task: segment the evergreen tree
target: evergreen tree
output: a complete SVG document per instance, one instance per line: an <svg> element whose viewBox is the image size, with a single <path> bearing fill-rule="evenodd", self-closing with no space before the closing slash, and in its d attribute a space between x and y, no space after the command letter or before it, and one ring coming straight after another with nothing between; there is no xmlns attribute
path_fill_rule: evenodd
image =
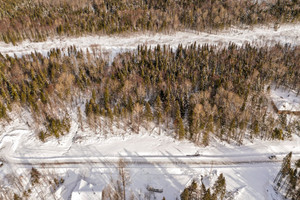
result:
<svg viewBox="0 0 300 200"><path fill-rule="evenodd" d="M110 97L108 88L106 86L104 93L104 106L107 111L110 107Z"/></svg>
<svg viewBox="0 0 300 200"><path fill-rule="evenodd" d="M156 119L158 124L160 125L162 117L162 104L161 100L159 96L157 96L155 103L155 113Z"/></svg>
<svg viewBox="0 0 300 200"><path fill-rule="evenodd" d="M180 196L181 200L190 200L190 198L189 189L187 188L185 188L183 192L182 192Z"/></svg>
<svg viewBox="0 0 300 200"><path fill-rule="evenodd" d="M153 120L153 116L150 105L148 102L146 102L144 115L146 120L149 122Z"/></svg>
<svg viewBox="0 0 300 200"><path fill-rule="evenodd" d="M202 143L204 146L208 146L209 144L209 132L205 131L204 131L202 139Z"/></svg>
<svg viewBox="0 0 300 200"><path fill-rule="evenodd" d="M176 102L176 106L174 107L176 107L175 122L175 126L177 134L180 140L184 138L185 136L185 131L182 118L181 119L181 114L180 107L178 102Z"/></svg>
<svg viewBox="0 0 300 200"><path fill-rule="evenodd" d="M212 195L212 199L214 199L223 200L225 196L226 192L226 182L224 177L223 174L220 174L218 177L218 178L213 187L213 191L214 191Z"/></svg>
<svg viewBox="0 0 300 200"><path fill-rule="evenodd" d="M204 200L212 200L211 191L210 193L210 188L208 188L205 193L203 199Z"/></svg>
<svg viewBox="0 0 300 200"><path fill-rule="evenodd" d="M161 129L162 113L162 105L161 100L159 96L157 96L155 104L155 114L156 118L159 128L159 134L161 133Z"/></svg>
<svg viewBox="0 0 300 200"><path fill-rule="evenodd" d="M287 154L283 160L283 162L281 168L274 181L275 185L276 183L277 189L281 189L279 188L282 187L282 181L287 175L289 173L291 169L291 162L292 152L288 153L290 154Z"/></svg>
<svg viewBox="0 0 300 200"><path fill-rule="evenodd" d="M166 127L169 128L169 114L171 107L170 102L169 95L167 95L167 98L166 98L164 110L166 119Z"/></svg>

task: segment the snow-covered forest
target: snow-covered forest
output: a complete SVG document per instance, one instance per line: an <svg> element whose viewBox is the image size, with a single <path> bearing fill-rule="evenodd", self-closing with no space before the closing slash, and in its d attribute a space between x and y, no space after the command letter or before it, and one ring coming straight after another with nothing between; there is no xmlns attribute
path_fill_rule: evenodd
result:
<svg viewBox="0 0 300 200"><path fill-rule="evenodd" d="M0 6L0 199L185 199L212 199L300 199L299 163L300 155L300 5L299 0L255 1L235 1L227 0L193 1L95 0L19 1L1 0Z"/></svg>

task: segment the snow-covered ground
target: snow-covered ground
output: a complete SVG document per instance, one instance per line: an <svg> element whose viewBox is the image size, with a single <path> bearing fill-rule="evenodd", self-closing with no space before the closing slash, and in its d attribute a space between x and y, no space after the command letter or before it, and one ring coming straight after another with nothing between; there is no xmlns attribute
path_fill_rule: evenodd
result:
<svg viewBox="0 0 300 200"><path fill-rule="evenodd" d="M67 47L75 45L79 49L92 51L94 49L101 50L102 54L104 52L108 53L112 56L122 51L128 51L136 49L139 44L145 44L150 46L154 46L158 44L163 45L169 45L172 47L176 48L179 44L188 45L195 43L202 45L204 44L217 45L226 45L230 43L236 43L237 45L241 45L247 42L251 44L259 46L267 44L268 45L274 45L281 42L282 44L289 43L292 45L300 45L300 24L288 24L286 25L282 25L276 30L272 27L261 26L257 27L250 27L242 29L234 27L222 31L210 33L186 31L188 32L177 32L169 34L164 34L160 33L156 34L146 33L147 34L136 33L128 35L98 36L88 36L76 38L63 37L51 38L44 42L37 42L37 43L25 41L15 46L11 44L6 44L0 41L0 53L4 54L21 56L35 51L47 55L49 50L55 48L66 49Z"/></svg>
<svg viewBox="0 0 300 200"><path fill-rule="evenodd" d="M281 88L276 88L272 87L270 94L272 100L279 111L283 111L300 112L300 94L298 95L297 96L297 92L293 90L289 90Z"/></svg>
<svg viewBox="0 0 300 200"><path fill-rule="evenodd" d="M275 194L271 186L272 181L275 177L280 167L282 158L292 150L294 160L300 158L300 137L294 134L292 140L282 141L268 141L254 140L253 142L247 141L241 146L225 143L213 138L209 147L199 147L186 140L180 141L173 139L172 132L164 131L159 135L158 127L152 124L148 130L142 128L139 134L132 133L129 129L125 130L121 123L120 128L113 126L113 133L108 133L104 137L104 129L98 134L86 127L82 130L78 124L76 113L71 114L72 123L70 132L58 139L48 138L45 143L41 142L32 129L33 126L30 115L26 110L17 114L11 114L12 122L0 125L0 155L3 165L0 169L0 179L5 180L7 175L11 173L26 174L32 166L47 174L50 169L65 179L64 183L53 192L62 199L68 199L79 181L84 180L91 184L90 188L102 188L111 182L111 178L116 178L118 173L117 168L119 159L123 158L127 165L131 180L128 190L133 192L136 196L144 199L143 195L147 193L147 186L163 189L163 193L148 194L161 200L164 195L167 199L176 199L182 191L193 178L210 177L212 172L223 173L226 179L227 190L235 194L235 199L272 199ZM271 160L267 157L271 155L276 155L277 159ZM41 198L33 195L31 199ZM53 199L48 194L47 199Z"/></svg>
<svg viewBox="0 0 300 200"><path fill-rule="evenodd" d="M154 194L158 200L164 196L168 199L176 199L184 188L193 178L206 177L212 177L216 174L223 173L226 179L227 190L232 192L235 199L262 199L271 200L279 198L273 190L271 184L280 167L282 158L292 150L294 160L300 158L300 137L294 134L291 140L281 141L263 141L259 140L247 141L241 146L225 143L212 138L209 147L199 147L186 140L180 141L173 138L172 132L165 130L159 135L158 127L151 125L147 130L142 128L139 134L133 133L128 128L113 126L112 130L109 128L93 131L86 127L82 129L79 125L76 112L71 112L71 128L69 133L58 139L50 138L44 143L38 139L35 124L26 110L10 114L11 122L0 122L0 161L3 165L0 169L0 188L9 188L8 174L26 175L31 167L35 167L44 174L53 174L54 172L66 180L62 185L49 193L48 199L68 199L80 180L84 180L88 182L90 188L98 187L102 188L118 175L117 167L118 159L123 158L126 162L131 178L129 189L140 199L145 199L143 195L148 192L146 186L163 189L163 193L148 194L154 199ZM187 45L196 42L200 44L225 45L231 42L241 45L246 42L256 45L273 45L277 43L289 43L293 45L300 45L300 24L293 24L289 25L283 25L277 30L271 27L255 27L251 29L241 29L233 28L217 33L205 33L179 32L171 34L135 34L128 36L88 36L77 38L51 38L44 42L34 43L26 41L16 46L9 44L0 43L0 53L19 56L36 51L45 54L52 48L66 48L72 45L84 50L91 50L96 49L113 56L122 51L135 50L139 44L155 45L160 44L175 47L179 44ZM280 90L271 91L272 98L283 98L287 101L299 102L299 97L286 95ZM29 199L40 199L44 193L36 189ZM271 155L276 155L277 159L271 160L267 157Z"/></svg>

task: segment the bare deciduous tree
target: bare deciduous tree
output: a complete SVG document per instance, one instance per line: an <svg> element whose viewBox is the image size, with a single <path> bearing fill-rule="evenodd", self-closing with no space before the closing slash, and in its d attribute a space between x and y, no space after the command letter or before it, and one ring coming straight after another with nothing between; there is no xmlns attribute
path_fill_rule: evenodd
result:
<svg viewBox="0 0 300 200"><path fill-rule="evenodd" d="M126 169L126 163L124 159L120 159L118 163L119 177L121 183L122 189L122 200L126 200L126 187L129 185L130 181L130 177L129 173Z"/></svg>

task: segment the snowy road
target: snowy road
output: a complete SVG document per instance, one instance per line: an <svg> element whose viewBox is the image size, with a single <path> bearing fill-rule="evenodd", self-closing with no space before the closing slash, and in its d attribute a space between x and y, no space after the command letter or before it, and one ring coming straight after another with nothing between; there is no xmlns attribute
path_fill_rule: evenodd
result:
<svg viewBox="0 0 300 200"><path fill-rule="evenodd" d="M281 163L284 156L290 152L285 152L283 153L272 154L276 156L275 160L267 158L270 154L263 154L241 155L219 155L213 156L209 155L191 156L173 156L175 155L167 156L113 156L91 157L54 157L46 158L42 157L36 158L16 157L2 158L3 162L16 165L33 166L39 167L40 166L47 167L51 167L72 165L76 165L85 166L92 165L100 167L117 166L119 159L123 159L127 165L176 165L180 164L197 165L212 165L216 166L237 165L251 164L268 163ZM300 153L294 151L293 156L293 161L300 159Z"/></svg>

